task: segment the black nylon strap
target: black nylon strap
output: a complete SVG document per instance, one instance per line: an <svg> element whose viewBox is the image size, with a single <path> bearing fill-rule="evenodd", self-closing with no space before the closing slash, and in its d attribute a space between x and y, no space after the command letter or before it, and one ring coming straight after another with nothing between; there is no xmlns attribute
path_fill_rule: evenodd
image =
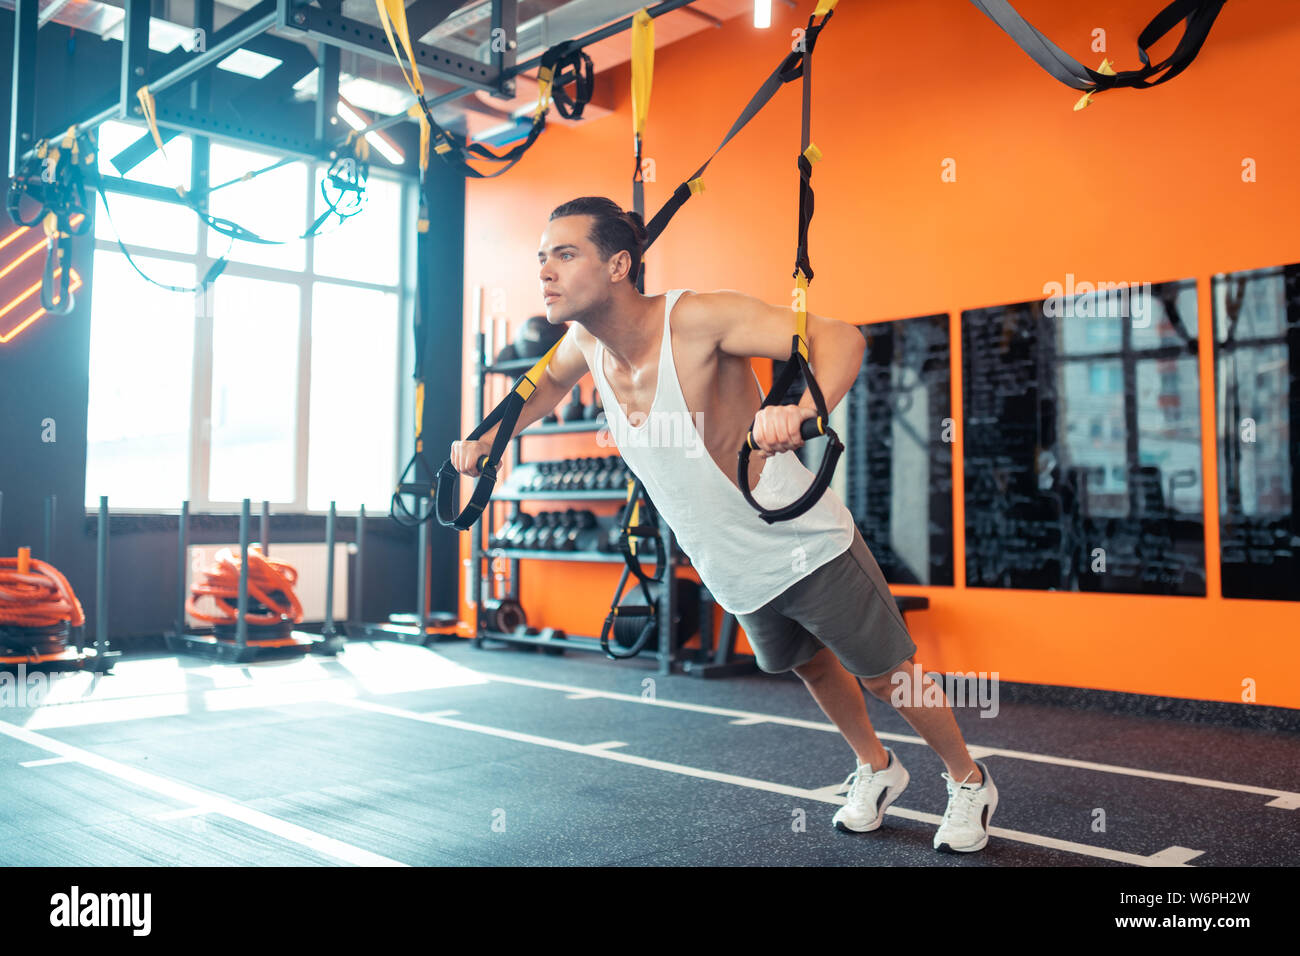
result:
<svg viewBox="0 0 1300 956"><path fill-rule="evenodd" d="M1084 91L1099 91L1116 88L1147 89L1165 82L1183 72L1197 56L1226 0L1173 0L1152 19L1140 34L1137 42L1142 69L1105 74L1084 66L1063 51L1019 14L1008 0L972 0L973 4L992 19L1023 51L1055 78L1074 89ZM1151 64L1148 50L1180 23L1185 23L1183 34L1171 55L1157 64Z"/></svg>

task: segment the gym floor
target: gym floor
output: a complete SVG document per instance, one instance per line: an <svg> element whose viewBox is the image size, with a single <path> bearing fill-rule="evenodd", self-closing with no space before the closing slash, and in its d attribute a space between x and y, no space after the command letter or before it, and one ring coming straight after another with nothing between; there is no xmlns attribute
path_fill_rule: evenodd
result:
<svg viewBox="0 0 1300 956"><path fill-rule="evenodd" d="M657 675L646 662L617 663L577 652L560 657L446 641L429 647L354 640L338 658L313 657L239 665L164 654L124 658L111 676L60 675L34 708L6 707L0 725L0 864L30 866L556 865L701 866L1282 866L1300 857L1300 735L1004 700L991 720L972 708L954 710L972 754L986 763L1001 794L987 849L969 855L938 854L930 844L946 803L941 761L887 703L867 698L873 724L911 773L911 784L873 834L842 834L829 823L855 760L799 681L758 675L715 682Z"/></svg>

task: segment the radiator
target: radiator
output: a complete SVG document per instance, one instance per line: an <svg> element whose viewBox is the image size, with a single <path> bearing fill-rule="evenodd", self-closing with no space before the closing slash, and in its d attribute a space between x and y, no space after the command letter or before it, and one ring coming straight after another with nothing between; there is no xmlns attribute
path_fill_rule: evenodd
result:
<svg viewBox="0 0 1300 956"><path fill-rule="evenodd" d="M324 620L326 585L327 546L323 543L280 543L272 541L269 558L290 564L298 571L298 578L295 590L303 609L305 623L318 623ZM347 619L348 585L348 542L335 542L333 616L336 623ZM186 594L191 596L193 583L198 572L214 564L216 553L228 547L237 559L239 552L238 543L195 546L189 546L186 579ZM207 622L199 621L186 614L190 627L210 626Z"/></svg>

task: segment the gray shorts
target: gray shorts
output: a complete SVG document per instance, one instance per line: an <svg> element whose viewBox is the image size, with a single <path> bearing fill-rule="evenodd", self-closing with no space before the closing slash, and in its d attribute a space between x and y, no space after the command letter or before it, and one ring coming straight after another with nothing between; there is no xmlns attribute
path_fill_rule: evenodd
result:
<svg viewBox="0 0 1300 956"><path fill-rule="evenodd" d="M807 662L823 648L828 646L848 671L858 677L876 677L888 673L917 651L881 571L856 527L852 544L845 552L804 577L753 613L737 614L761 670L771 673L784 672Z"/></svg>

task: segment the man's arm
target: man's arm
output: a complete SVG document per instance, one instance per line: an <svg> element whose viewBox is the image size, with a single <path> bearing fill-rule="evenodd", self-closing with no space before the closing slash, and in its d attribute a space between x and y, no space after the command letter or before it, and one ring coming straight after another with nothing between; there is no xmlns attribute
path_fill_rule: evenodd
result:
<svg viewBox="0 0 1300 956"><path fill-rule="evenodd" d="M511 438L515 437L527 427L542 418L557 405L588 370L584 355L576 343L575 336L583 331L578 325L572 325L553 354L535 389L522 408ZM479 477L478 462L480 456L488 453L500 428L499 422L476 441L457 441L452 443L450 459L457 472L470 477Z"/></svg>
<svg viewBox="0 0 1300 956"><path fill-rule="evenodd" d="M571 326L545 368L534 391L522 408L513 434L512 439L529 426L547 415L569 394L572 388L588 371L586 360L574 337L581 332L580 327ZM481 440L491 444L500 428L500 422L484 435Z"/></svg>
<svg viewBox="0 0 1300 956"><path fill-rule="evenodd" d="M796 316L792 308L770 305L757 298L735 291L724 291L697 294L690 300L697 317L691 324L711 339L717 349L729 355L789 360ZM828 412L836 407L856 381L866 346L865 338L857 327L837 320L807 313L808 360L824 398ZM805 392L799 404L802 409L816 410L810 390Z"/></svg>

